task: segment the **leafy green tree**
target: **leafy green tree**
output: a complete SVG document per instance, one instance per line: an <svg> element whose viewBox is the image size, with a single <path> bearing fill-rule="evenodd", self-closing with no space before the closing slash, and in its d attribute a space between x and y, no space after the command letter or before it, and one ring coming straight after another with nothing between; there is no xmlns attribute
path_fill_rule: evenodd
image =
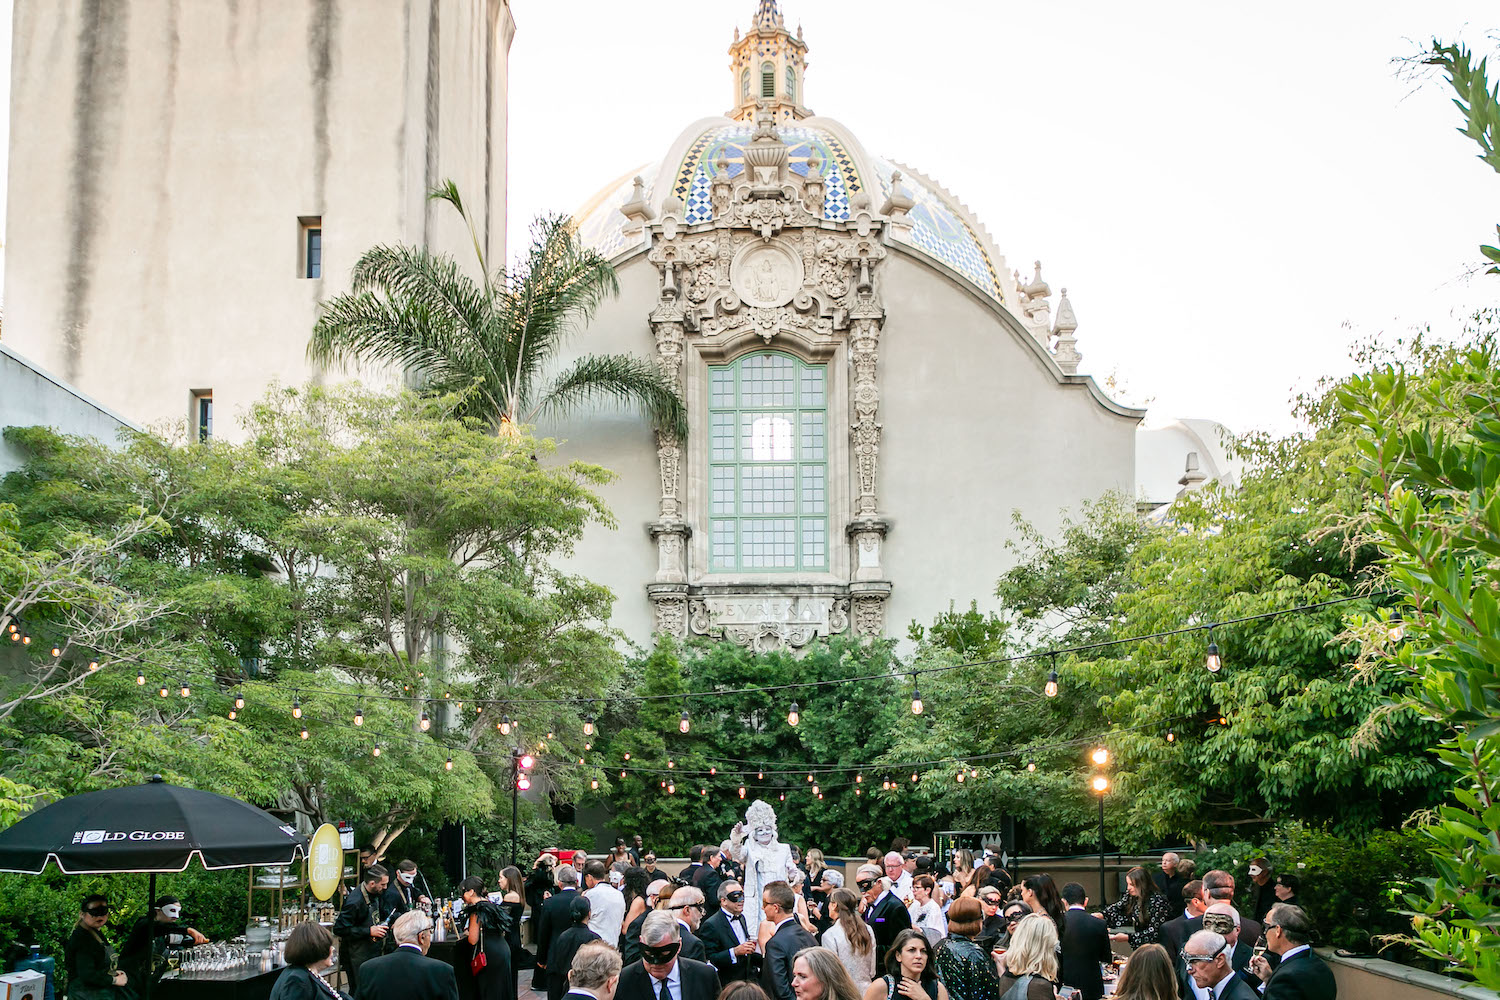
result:
<svg viewBox="0 0 1500 1000"><path fill-rule="evenodd" d="M1374 660L1389 665L1385 672L1405 695L1392 709L1417 712L1442 728L1437 754L1453 784L1450 800L1438 807L1425 827L1437 871L1424 896L1409 895L1417 936L1425 953L1460 966L1486 987L1500 988L1500 749L1500 601L1500 481L1500 362L1493 337L1481 337L1476 344L1417 371L1389 365L1350 382L1338 396L1359 436L1360 456L1355 468L1371 492L1368 530L1381 547L1390 585L1402 595L1406 641L1399 643L1389 615L1380 615L1364 633Z"/></svg>
<svg viewBox="0 0 1500 1000"><path fill-rule="evenodd" d="M418 374L424 387L437 395L463 394L461 412L499 430L605 399L640 407L657 427L686 437L686 410L674 384L653 361L626 355L587 355L547 380L568 333L589 320L603 299L619 292L614 270L602 256L581 244L569 219L544 216L533 225L531 245L524 263L508 273L493 273L456 186L450 181L430 195L454 206L470 230L481 278L475 282L450 256L431 254L425 247L375 246L362 255L352 270L352 290L329 301L314 329L308 350L311 359L325 363L358 362L387 365Z"/></svg>

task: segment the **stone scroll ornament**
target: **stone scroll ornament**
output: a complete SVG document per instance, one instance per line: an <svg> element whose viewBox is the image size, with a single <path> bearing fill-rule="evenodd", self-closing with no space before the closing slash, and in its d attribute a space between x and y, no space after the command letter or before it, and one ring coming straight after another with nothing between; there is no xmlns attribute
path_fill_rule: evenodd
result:
<svg viewBox="0 0 1500 1000"><path fill-rule="evenodd" d="M763 918L761 899L764 886L774 882L789 882L797 868L792 859L790 846L779 841L776 816L773 808L763 800L757 799L747 808L744 821L733 826L730 837L731 856L744 869L745 913L747 928L758 928Z"/></svg>

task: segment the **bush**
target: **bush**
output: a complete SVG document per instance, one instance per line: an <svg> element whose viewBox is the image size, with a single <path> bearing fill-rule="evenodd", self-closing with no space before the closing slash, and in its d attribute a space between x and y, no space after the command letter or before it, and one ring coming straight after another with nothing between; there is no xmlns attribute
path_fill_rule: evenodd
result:
<svg viewBox="0 0 1500 1000"><path fill-rule="evenodd" d="M1249 862L1257 856L1269 858L1276 872L1294 873L1300 880L1299 898L1315 924L1316 943L1367 954L1382 950L1381 936L1411 933L1411 918L1397 911L1403 893L1415 891L1417 880L1434 874L1425 839L1415 831L1378 831L1358 841L1293 823L1280 826L1259 845L1241 840L1196 853L1197 878L1215 867L1235 874L1238 907L1249 907ZM1410 963L1416 958L1411 951L1395 947L1382 956Z"/></svg>

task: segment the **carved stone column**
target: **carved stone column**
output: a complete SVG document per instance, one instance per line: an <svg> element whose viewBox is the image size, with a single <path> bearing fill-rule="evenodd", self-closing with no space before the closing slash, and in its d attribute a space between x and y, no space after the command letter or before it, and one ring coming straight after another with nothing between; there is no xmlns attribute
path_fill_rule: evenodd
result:
<svg viewBox="0 0 1500 1000"><path fill-rule="evenodd" d="M879 317L859 317L852 320L850 340L850 357L853 374L852 400L853 416L850 433L854 452L857 487L854 509L857 518L873 518L878 514L877 477L881 427L877 420L880 395L878 377L880 322Z"/></svg>
<svg viewBox="0 0 1500 1000"><path fill-rule="evenodd" d="M655 610L656 631L680 637L687 636L687 542L691 534L691 527L684 518L682 459L682 442L670 430L656 433L661 488L658 520L647 527L657 548L658 566L655 582L647 588ZM684 353L682 311L677 304L675 282L663 286L661 302L651 315L657 362L681 393L683 383L682 368Z"/></svg>

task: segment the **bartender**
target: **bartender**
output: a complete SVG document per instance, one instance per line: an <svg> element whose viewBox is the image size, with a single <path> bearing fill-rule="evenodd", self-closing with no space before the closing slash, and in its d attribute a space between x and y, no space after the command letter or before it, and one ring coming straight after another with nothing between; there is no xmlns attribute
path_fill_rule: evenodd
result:
<svg viewBox="0 0 1500 1000"><path fill-rule="evenodd" d="M384 894L385 912L400 915L414 909L427 907L431 901L428 896L419 892L415 886L418 875L418 865L409 859L400 862L397 866L396 877Z"/></svg>
<svg viewBox="0 0 1500 1000"><path fill-rule="evenodd" d="M133 982L140 983L167 947L206 943L207 938L194 928L181 926L178 922L182 912L182 905L177 897L167 895L158 898L149 914L137 920L128 937L120 955L120 964L129 974Z"/></svg>
<svg viewBox="0 0 1500 1000"><path fill-rule="evenodd" d="M65 945L65 966L68 976L70 995L74 1000L123 1000L134 995L127 987L135 985L125 972L118 970L115 951L101 932L108 919L109 905L105 896L94 894L86 897L82 902L78 919Z"/></svg>
<svg viewBox="0 0 1500 1000"><path fill-rule="evenodd" d="M339 958L350 986L357 991L359 967L366 961L381 954L383 940L389 932L389 919L383 896L389 882L389 873L379 864L368 867L364 872L359 887L348 894L331 930L340 939Z"/></svg>

